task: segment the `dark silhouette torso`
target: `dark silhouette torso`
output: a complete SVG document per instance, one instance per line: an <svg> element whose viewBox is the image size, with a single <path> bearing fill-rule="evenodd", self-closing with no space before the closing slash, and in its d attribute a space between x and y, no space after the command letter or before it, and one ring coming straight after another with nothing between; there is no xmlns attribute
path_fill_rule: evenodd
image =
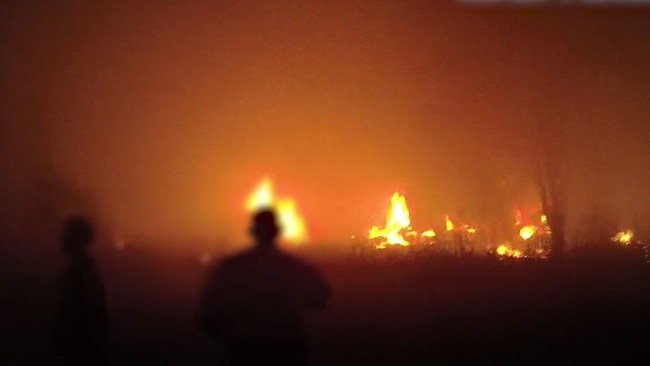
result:
<svg viewBox="0 0 650 366"><path fill-rule="evenodd" d="M108 316L106 298L102 281L92 261L88 258L75 258L70 263L63 276L59 322L57 338L59 345L59 352L67 362L79 364L90 364L101 363L104 357L104 349L107 330L107 320Z"/></svg>
<svg viewBox="0 0 650 366"><path fill-rule="evenodd" d="M329 294L329 289L318 273L306 264L274 248L262 248L254 249L226 260L214 271L203 298L203 326L213 335L226 340L229 346L230 361L235 364L270 364L280 362L284 364L301 364L304 359L304 333L302 316L305 311L325 307Z"/></svg>

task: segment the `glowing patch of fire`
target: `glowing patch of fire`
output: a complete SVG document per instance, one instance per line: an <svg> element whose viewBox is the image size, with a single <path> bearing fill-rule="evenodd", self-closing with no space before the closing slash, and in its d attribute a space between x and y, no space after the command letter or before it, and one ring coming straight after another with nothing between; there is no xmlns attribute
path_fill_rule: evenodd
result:
<svg viewBox="0 0 650 366"><path fill-rule="evenodd" d="M423 237L431 238L436 236L435 232L432 230L427 230L423 232L420 235Z"/></svg>
<svg viewBox="0 0 650 366"><path fill-rule="evenodd" d="M523 257L523 253L517 250L509 248L509 247L504 244L502 244L496 249L496 253L500 256L504 256L516 258L520 258Z"/></svg>
<svg viewBox="0 0 650 366"><path fill-rule="evenodd" d="M304 220L298 212L294 201L286 198L276 199L274 195L271 180L266 177L256 188L246 201L246 210L252 213L264 209L271 209L275 210L278 218L282 239L295 244L300 244L308 240L306 226Z"/></svg>
<svg viewBox="0 0 650 366"><path fill-rule="evenodd" d="M450 231L454 230L454 225L452 221L450 220L449 216L446 216L445 221L446 231Z"/></svg>
<svg viewBox="0 0 650 366"><path fill-rule="evenodd" d="M405 197L396 192L391 198L391 206L386 216L386 226L382 229L376 226L371 227L367 238L372 239L381 237L386 239L378 247L386 246L386 244L397 245L401 245L405 246L409 244L401 234L402 230L410 228L410 216L408 208L405 201Z"/></svg>
<svg viewBox="0 0 650 366"><path fill-rule="evenodd" d="M431 229L424 231L420 234L411 228L410 214L405 199L405 197L396 192L391 198L391 204L386 216L386 225L383 229L376 226L371 227L368 234L369 239L383 238L384 240L376 246L379 249L383 249L390 245L397 245L406 246L410 244L404 237L413 238L432 238L436 236L435 232ZM403 236L401 233L407 230Z"/></svg>
<svg viewBox="0 0 650 366"><path fill-rule="evenodd" d="M617 242L622 244L627 245L631 244L633 239L634 235L633 231L629 230L625 231L623 231L619 232L614 236L610 239L614 242Z"/></svg>
<svg viewBox="0 0 650 366"><path fill-rule="evenodd" d="M527 240L534 236L535 233L537 229L534 225L526 225L521 228L519 232L520 237L524 240Z"/></svg>

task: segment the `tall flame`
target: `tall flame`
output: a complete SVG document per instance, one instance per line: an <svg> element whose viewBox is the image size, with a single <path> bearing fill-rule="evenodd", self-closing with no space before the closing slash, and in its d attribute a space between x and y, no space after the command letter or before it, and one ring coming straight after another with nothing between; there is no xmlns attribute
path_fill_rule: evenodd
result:
<svg viewBox="0 0 650 366"><path fill-rule="evenodd" d="M264 178L258 185L248 198L245 206L247 211L252 213L264 209L271 209L275 210L278 217L278 223L280 227L282 239L295 244L303 243L308 240L306 226L304 220L298 212L294 201L286 198L276 199L270 178Z"/></svg>
<svg viewBox="0 0 650 366"><path fill-rule="evenodd" d="M282 236L288 241L296 244L304 242L307 240L307 234L305 222L297 211L294 201L289 199L280 199L277 204L278 217L279 223L282 228Z"/></svg>
<svg viewBox="0 0 650 366"><path fill-rule="evenodd" d="M402 230L410 228L410 216L408 208L406 204L405 197L396 192L391 198L391 205L389 210L386 215L386 226L382 229L376 226L371 227L367 238L372 239L381 237L387 239L379 245L380 248L385 246L386 244L397 245L401 245L405 246L410 244L404 238L401 233Z"/></svg>
<svg viewBox="0 0 650 366"><path fill-rule="evenodd" d="M450 231L454 230L454 225L452 221L450 219L448 215L447 215L445 219L446 229L446 231Z"/></svg>
<svg viewBox="0 0 650 366"><path fill-rule="evenodd" d="M258 211L264 209L272 209L274 205L274 196L273 191L272 184L269 178L264 178L258 185L255 189L253 193L249 196L246 202L246 210L249 212L253 212Z"/></svg>

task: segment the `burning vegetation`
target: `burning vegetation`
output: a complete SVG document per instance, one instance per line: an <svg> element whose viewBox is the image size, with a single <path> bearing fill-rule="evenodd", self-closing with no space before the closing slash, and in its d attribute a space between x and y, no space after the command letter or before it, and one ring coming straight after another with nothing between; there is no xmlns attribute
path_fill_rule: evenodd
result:
<svg viewBox="0 0 650 366"><path fill-rule="evenodd" d="M508 245L510 243L506 243L498 246L495 252L498 255L504 257L521 258L524 256L523 253L517 250L509 248Z"/></svg>
<svg viewBox="0 0 650 366"><path fill-rule="evenodd" d="M611 238L611 242L619 243L624 245L628 245L632 244L634 236L634 235L633 231L629 230L625 230L627 231L623 231L619 232Z"/></svg>
<svg viewBox="0 0 650 366"><path fill-rule="evenodd" d="M551 255L552 232L546 214L539 212L529 216L518 210L514 210L514 224L509 234L490 235L488 225L480 231L473 226L452 221L449 215L444 216L444 228L437 234L433 227L418 230L413 227L411 214L404 195L396 192L391 196L389 205L385 213L385 221L383 225L374 225L368 231L364 241L358 244L371 250L367 253L377 252L372 249L409 248L404 253L425 249L457 256L473 254L477 243L484 244L488 254L504 260L525 259L548 259ZM280 225L282 240L294 244L302 244L308 241L307 229L305 221L298 211L295 201L289 198L276 197L271 179L265 177L247 198L245 205L246 210L251 213L263 209L273 209L277 212ZM618 233L610 238L611 242L627 246L635 243L633 230L626 230Z"/></svg>
<svg viewBox="0 0 650 366"><path fill-rule="evenodd" d="M390 246L400 247L413 246L434 246L441 249L464 252L473 250L473 243L476 237L477 229L468 225L462 225L456 226L447 215L445 219L445 231L440 239L434 230L430 228L422 231L414 230L411 225L410 212L406 203L405 197L396 191L391 198L390 202L390 206L386 213L386 222L384 227L372 226L369 231L367 237L376 249L384 249Z"/></svg>
<svg viewBox="0 0 650 366"><path fill-rule="evenodd" d="M417 249L430 248L437 252L458 255L464 255L473 254L478 240L487 245L487 253L502 259L548 259L551 254L552 231L548 223L547 215L539 212L532 216L525 215L519 210L514 210L514 225L512 229L510 239L502 241L495 246L491 246L489 240L495 237L488 235L479 236L479 229L469 225L454 223L449 215L445 216L443 233L439 235L432 229L421 231L415 230L412 226L411 215L404 196L395 191L390 200L390 205L386 212L384 226L372 226L368 232L367 241L369 248L379 249L394 248L410 248L410 252ZM633 234L630 230L617 233L611 240L626 245L632 243Z"/></svg>
<svg viewBox="0 0 650 366"><path fill-rule="evenodd" d="M383 229L376 226L371 227L368 234L368 239L382 239L376 246L379 249L383 249L390 245L396 245L407 246L411 243L404 238L404 236L413 238L412 241L416 238L424 238L428 239L433 238L437 235L432 229L428 229L419 234L417 231L412 230L409 210L407 206L405 197L395 192L391 198L390 207L386 214L386 224Z"/></svg>

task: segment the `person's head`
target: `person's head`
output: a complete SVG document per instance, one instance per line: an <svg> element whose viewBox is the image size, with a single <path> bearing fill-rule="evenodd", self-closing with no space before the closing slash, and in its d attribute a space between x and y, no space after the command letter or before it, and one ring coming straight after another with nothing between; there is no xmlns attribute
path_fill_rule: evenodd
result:
<svg viewBox="0 0 650 366"><path fill-rule="evenodd" d="M73 256L85 254L86 250L92 243L94 239L94 230L92 225L89 220L81 216L75 216L68 219L65 225L63 241L63 248L66 253Z"/></svg>
<svg viewBox="0 0 650 366"><path fill-rule="evenodd" d="M252 235L256 240L258 246L272 246L275 244L275 240L279 232L274 211L266 209L254 213L252 226L250 230Z"/></svg>

